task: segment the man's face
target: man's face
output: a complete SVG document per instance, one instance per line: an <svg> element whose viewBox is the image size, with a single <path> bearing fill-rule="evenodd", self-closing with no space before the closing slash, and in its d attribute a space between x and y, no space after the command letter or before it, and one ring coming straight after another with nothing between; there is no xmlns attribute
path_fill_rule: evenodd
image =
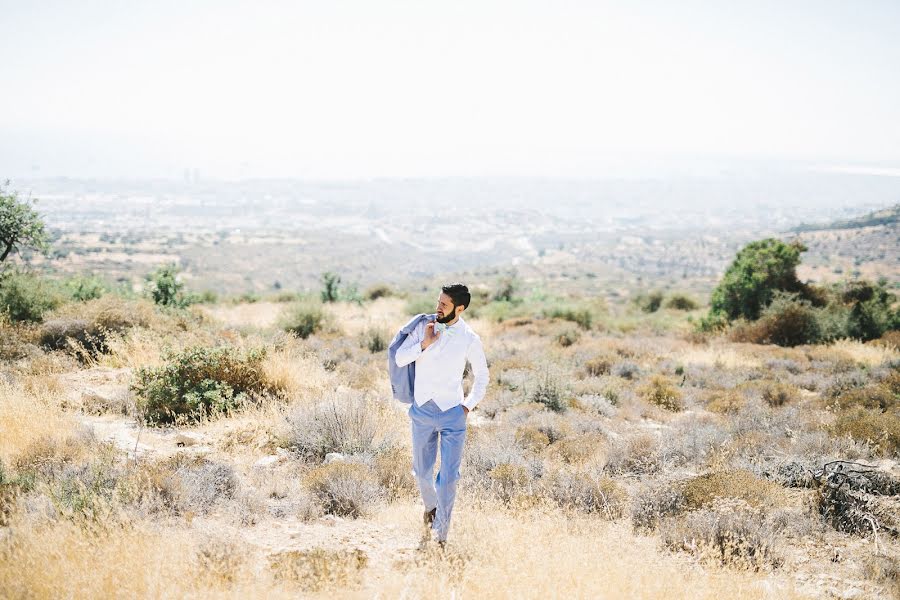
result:
<svg viewBox="0 0 900 600"><path fill-rule="evenodd" d="M455 307L450 297L446 293L441 293L439 297L436 309L436 318L438 322L445 323L449 322L456 318L459 311L455 309L463 307Z"/></svg>

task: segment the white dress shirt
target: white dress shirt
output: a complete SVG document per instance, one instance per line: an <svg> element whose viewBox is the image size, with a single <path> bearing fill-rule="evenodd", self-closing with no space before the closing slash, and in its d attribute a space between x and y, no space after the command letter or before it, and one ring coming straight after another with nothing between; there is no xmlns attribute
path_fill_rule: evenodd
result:
<svg viewBox="0 0 900 600"><path fill-rule="evenodd" d="M480 338L460 316L455 323L442 332L438 339L425 350L421 350L421 343L425 336L426 321L422 321L407 338L397 351L395 357L396 364L401 367L416 361L414 400L419 407L432 399L443 412L460 404L471 410L484 398L489 380L489 372ZM464 398L462 381L466 360L470 362L474 378L474 383L468 396Z"/></svg>

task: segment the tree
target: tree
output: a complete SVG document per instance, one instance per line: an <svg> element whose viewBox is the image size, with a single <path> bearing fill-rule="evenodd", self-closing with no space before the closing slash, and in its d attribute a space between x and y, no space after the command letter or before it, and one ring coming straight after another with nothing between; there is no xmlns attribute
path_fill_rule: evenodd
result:
<svg viewBox="0 0 900 600"><path fill-rule="evenodd" d="M32 206L30 200L20 200L16 191L10 191L8 187L10 182L8 180L0 186L0 263L4 262L13 252L20 252L25 248L31 248L45 253L49 247L49 241L44 224L40 216Z"/></svg>
<svg viewBox="0 0 900 600"><path fill-rule="evenodd" d="M184 284L178 280L179 269L175 263L171 263L159 267L156 271L151 274L147 275L147 279L150 284L150 293L155 303L164 306L169 306L180 307L186 304L183 297L182 292Z"/></svg>
<svg viewBox="0 0 900 600"><path fill-rule="evenodd" d="M806 285L799 281L796 274L796 268L800 261L800 254L806 251L806 247L799 242L787 243L771 238L752 242L740 250L721 281L712 294L710 314L732 320L742 317L751 320L758 319L763 309L771 303L776 291L795 293L815 301Z"/></svg>
<svg viewBox="0 0 900 600"><path fill-rule="evenodd" d="M340 297L340 292L339 287L341 282L341 278L338 274L329 271L322 274L321 279L323 286L321 294L322 301L326 303L337 302Z"/></svg>

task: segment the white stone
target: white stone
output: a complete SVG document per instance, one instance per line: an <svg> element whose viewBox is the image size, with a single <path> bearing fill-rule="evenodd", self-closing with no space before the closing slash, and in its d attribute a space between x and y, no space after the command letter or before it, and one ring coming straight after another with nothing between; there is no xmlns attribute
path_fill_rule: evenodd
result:
<svg viewBox="0 0 900 600"><path fill-rule="evenodd" d="M176 435L175 440L177 445L187 447L196 445L202 442L203 438L200 434L188 432L181 432Z"/></svg>
<svg viewBox="0 0 900 600"><path fill-rule="evenodd" d="M329 464L336 461L344 461L345 459L344 455L337 452L333 452L326 454L324 462L325 464Z"/></svg>
<svg viewBox="0 0 900 600"><path fill-rule="evenodd" d="M258 469L266 468L279 462L283 458L278 455L268 455L259 459L253 464L253 468L260 468Z"/></svg>

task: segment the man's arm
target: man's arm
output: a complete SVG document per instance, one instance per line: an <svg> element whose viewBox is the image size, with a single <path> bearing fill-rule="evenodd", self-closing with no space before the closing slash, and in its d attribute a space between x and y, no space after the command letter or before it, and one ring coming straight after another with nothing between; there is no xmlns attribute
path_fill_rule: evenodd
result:
<svg viewBox="0 0 900 600"><path fill-rule="evenodd" d="M414 361L432 344L436 341L441 334L434 331L434 322L429 322L423 327L419 325L410 333L395 354L395 361L398 367L403 367Z"/></svg>
<svg viewBox="0 0 900 600"><path fill-rule="evenodd" d="M485 396L489 380L489 371L487 365L482 343L480 337L476 337L470 344L467 351L467 358L471 366L474 377L474 382L469 394L462 405L469 411L473 409Z"/></svg>

